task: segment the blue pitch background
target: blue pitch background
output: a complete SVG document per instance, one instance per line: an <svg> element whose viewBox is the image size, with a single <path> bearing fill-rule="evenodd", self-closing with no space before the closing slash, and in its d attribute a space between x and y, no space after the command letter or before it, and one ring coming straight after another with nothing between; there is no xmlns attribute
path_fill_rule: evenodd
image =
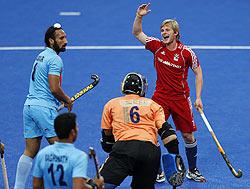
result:
<svg viewBox="0 0 250 189"><path fill-rule="evenodd" d="M250 121L249 114L250 105L249 88L250 75L249 66L250 55L249 50L195 50L200 60L203 70L204 78L203 101L205 113L213 128L215 133L233 166L243 170L243 177L239 179L233 177L219 153L211 136L198 113L195 111L195 119L199 130L196 134L199 146L198 166L208 181L207 183L196 183L187 181L179 188L200 189L231 189L250 188L250 165L249 161L250 153L249 135L250 131L249 125ZM136 9L144 1L130 0L124 1L120 0L112 1L77 0L71 1L61 0L17 1L0 1L0 37L0 46L43 46L44 33L47 27L56 22L61 22L67 34L70 46L81 45L141 45L131 34L132 25ZM137 71L147 76L149 84L148 98L153 94L155 79L155 72L152 62L152 54L144 50L69 50L61 54L65 67L63 87L68 94L72 95L79 89L91 82L90 75L94 73L98 74L102 80L98 86L75 103L73 111L77 113L80 126L80 132L76 146L88 152L88 146L93 146L96 150L101 163L106 157L99 144L100 132L100 122L103 105L110 99L120 95L120 83L125 74L130 71ZM144 18L143 27L146 34L159 37L159 25L164 18L177 18L181 27L181 40L188 45L249 45L250 21L250 2L246 0L228 0L221 2L215 0L205 1L189 1L159 0L151 3L151 13ZM24 141L22 135L22 108L28 89L30 71L35 57L40 51L35 50L31 51L0 51L0 89L1 102L0 139L6 144L6 152L5 156L8 172L10 188L13 188L17 162L24 149ZM60 11L79 11L83 14L78 17L67 17L59 16ZM194 102L194 76L190 73L191 98ZM118 188L125 189L129 188L130 177ZM156 189L171 188L167 183L156 185ZM180 149L186 163L182 139L181 140ZM92 161L90 160L90 175L94 174ZM0 180L0 188L4 188L2 174ZM31 176L27 184L27 189L31 189ZM48 145L44 141L43 146Z"/></svg>

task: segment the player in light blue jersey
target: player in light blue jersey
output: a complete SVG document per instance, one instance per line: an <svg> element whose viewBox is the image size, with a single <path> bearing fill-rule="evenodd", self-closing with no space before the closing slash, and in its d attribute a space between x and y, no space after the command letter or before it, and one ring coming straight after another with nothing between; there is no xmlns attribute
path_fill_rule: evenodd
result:
<svg viewBox="0 0 250 189"><path fill-rule="evenodd" d="M62 30L61 25L57 23L47 29L45 36L46 49L37 56L34 63L30 77L30 81L29 92L25 101L23 111L24 133L25 142L26 144L24 152L18 161L15 184L14 189L24 189L26 181L32 167L32 162L39 150L42 137L44 136L51 145L57 140L53 125L54 118L58 115L57 108L60 102L64 103L70 112L72 108L72 103L69 96L66 95L61 86L62 78L63 64L62 59L58 56L60 52L64 52L66 50L67 40L65 32Z"/></svg>
<svg viewBox="0 0 250 189"><path fill-rule="evenodd" d="M90 188L98 189L102 189L104 185L103 177L98 178L100 179L95 178L92 182L88 182L87 170L88 156L82 151L74 147L74 143L77 138L78 132L78 127L76 123L76 115L73 113L64 113L56 117L54 121L54 125L55 131L60 141L54 143L54 144L46 147L39 152L37 156L34 168L33 175L33 189L55 189L59 188L68 189L92 189Z"/></svg>

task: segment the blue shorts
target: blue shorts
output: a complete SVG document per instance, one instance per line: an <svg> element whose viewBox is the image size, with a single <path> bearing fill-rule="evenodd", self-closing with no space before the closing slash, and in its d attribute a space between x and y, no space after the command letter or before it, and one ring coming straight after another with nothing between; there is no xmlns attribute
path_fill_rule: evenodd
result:
<svg viewBox="0 0 250 189"><path fill-rule="evenodd" d="M56 110L54 109L40 106L26 105L25 105L23 109L23 114L24 132L24 138L33 138L37 137L44 136L47 138L55 137L56 135L54 128L54 120L58 114Z"/></svg>

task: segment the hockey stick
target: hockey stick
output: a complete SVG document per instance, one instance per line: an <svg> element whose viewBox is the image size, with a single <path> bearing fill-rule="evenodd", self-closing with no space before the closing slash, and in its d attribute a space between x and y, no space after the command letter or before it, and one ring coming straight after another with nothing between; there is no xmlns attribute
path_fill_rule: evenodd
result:
<svg viewBox="0 0 250 189"><path fill-rule="evenodd" d="M2 170L4 182L5 189L9 189L8 178L7 174L7 170L4 157L4 146L1 142L0 140L0 148L1 160Z"/></svg>
<svg viewBox="0 0 250 189"><path fill-rule="evenodd" d="M237 172L236 171L233 167L229 161L229 159L228 159L226 154L219 142L214 132L205 115L202 109L199 108L198 111L199 111L202 118L205 124L213 138L216 144L218 149L226 163L233 175L237 178L243 177L242 176L242 172L239 168Z"/></svg>
<svg viewBox="0 0 250 189"><path fill-rule="evenodd" d="M89 147L89 157L94 159L94 162L96 171L96 175L99 180L100 177L99 169L98 166L99 168L96 155L95 151L93 147Z"/></svg>
<svg viewBox="0 0 250 189"><path fill-rule="evenodd" d="M74 95L71 97L71 101L73 102L85 94L89 91L93 89L99 82L100 79L98 75L95 74L91 75L91 79L95 80L87 86L82 89ZM62 104L58 107L57 111L59 111L64 108L64 104Z"/></svg>

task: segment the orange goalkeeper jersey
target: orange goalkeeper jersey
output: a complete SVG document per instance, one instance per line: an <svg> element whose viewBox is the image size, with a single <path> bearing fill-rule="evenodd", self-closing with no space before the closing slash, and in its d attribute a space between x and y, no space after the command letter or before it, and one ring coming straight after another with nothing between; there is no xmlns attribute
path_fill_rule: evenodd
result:
<svg viewBox="0 0 250 189"><path fill-rule="evenodd" d="M112 129L112 132L116 141L132 140L149 141L156 145L157 145L157 132L162 126L165 121L165 117L164 113L163 108L151 99L132 94L130 94L125 96L112 99L104 106L101 125L102 129Z"/></svg>

